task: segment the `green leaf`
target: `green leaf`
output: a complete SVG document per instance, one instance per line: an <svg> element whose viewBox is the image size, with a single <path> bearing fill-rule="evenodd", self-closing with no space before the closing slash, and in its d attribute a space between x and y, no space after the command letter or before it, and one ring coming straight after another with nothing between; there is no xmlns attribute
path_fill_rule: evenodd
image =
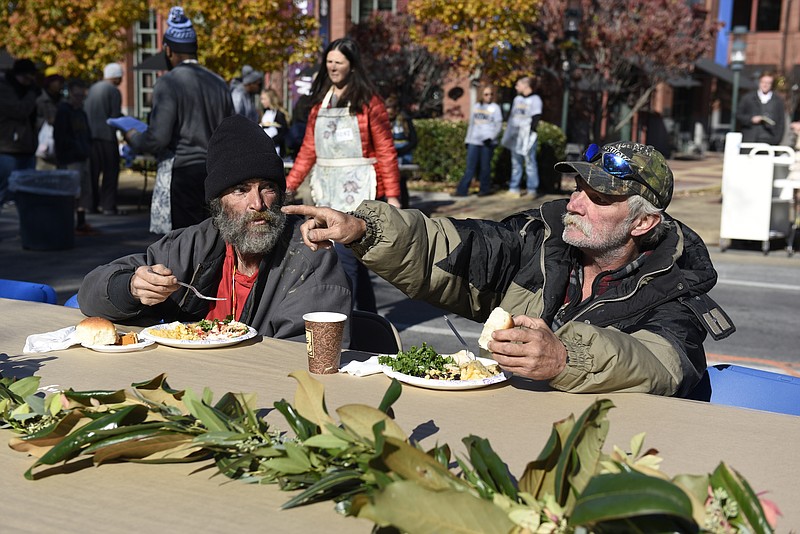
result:
<svg viewBox="0 0 800 534"><path fill-rule="evenodd" d="M577 494L581 493L589 481L597 472L597 468L608 431L609 425L607 418L607 413L614 405L609 399L600 399L595 402L581 414L564 443L556 468L555 485L555 496L560 505L569 507Z"/></svg>
<svg viewBox="0 0 800 534"><path fill-rule="evenodd" d="M304 446L325 449L343 449L348 447L350 443L335 436L328 434L321 434L319 435L313 436L303 442Z"/></svg>
<svg viewBox="0 0 800 534"><path fill-rule="evenodd" d="M440 490L463 486L464 482L456 477L444 466L428 455L404 441L395 438L387 437L382 451L381 459L386 466L403 478L417 483L426 488L434 490Z"/></svg>
<svg viewBox="0 0 800 534"><path fill-rule="evenodd" d="M392 525L404 532L413 532L417 534L439 534L445 532L451 532L483 534L507 534L515 526L504 511L489 501L481 499L463 491L452 490L431 491L411 481L400 481L391 484L374 496L372 502L359 507L356 511L357 517L369 519L382 526Z"/></svg>
<svg viewBox="0 0 800 534"><path fill-rule="evenodd" d="M132 436L126 435L128 439L120 440L115 443L99 447L94 450L93 463L97 465L120 458L127 459L143 459L155 454L184 448L192 443L192 435L172 432L156 429L140 432ZM160 459L166 459L169 455L162 455ZM182 460L183 456L178 455L177 459ZM192 451L198 450L195 446Z"/></svg>
<svg viewBox="0 0 800 534"><path fill-rule="evenodd" d="M29 376L15 381L8 385L8 390L20 399L23 399L35 394L38 390L41 378L37 376Z"/></svg>
<svg viewBox="0 0 800 534"><path fill-rule="evenodd" d="M471 435L461 440L467 447L471 463L484 482L488 485L496 492L501 493L516 501L517 499L517 489L513 479L506 465L495 452L487 439Z"/></svg>
<svg viewBox="0 0 800 534"><path fill-rule="evenodd" d="M189 412L203 424L207 428L211 431L227 431L232 430L226 420L225 422L225 416L203 401L197 398L191 390L187 390L184 397L184 402Z"/></svg>
<svg viewBox="0 0 800 534"><path fill-rule="evenodd" d="M392 378L391 382L384 395L378 409L383 412L388 413L391 407L399 398L402 392L402 384L394 378Z"/></svg>
<svg viewBox="0 0 800 534"><path fill-rule="evenodd" d="M616 520L626 519L630 521L640 518L665 516L666 525L673 525L676 518L688 527L695 525L692 513L692 505L688 496L679 488L670 482L659 478L651 477L635 472L620 472L622 473L600 475L593 477L583 492L578 497L569 518L569 525L574 526L593 526Z"/></svg>
<svg viewBox="0 0 800 534"><path fill-rule="evenodd" d="M298 413L306 419L317 425L323 433L327 432L326 425L335 423L328 414L324 398L324 386L310 375L307 371L302 370L290 373L289 376L293 378L299 383L295 395L294 406Z"/></svg>
<svg viewBox="0 0 800 534"><path fill-rule="evenodd" d="M272 458L263 462L262 465L267 468L276 472L281 475L294 474L301 474L307 472L309 466L308 462L298 461L292 458L285 457L281 458Z"/></svg>
<svg viewBox="0 0 800 534"><path fill-rule="evenodd" d="M568 418L553 424L553 428L546 444L536 460L528 463L519 482L519 490L533 495L536 499L540 499L546 494L555 495L555 470L562 452L562 444L574 426L574 416L570 414Z"/></svg>
<svg viewBox="0 0 800 534"><path fill-rule="evenodd" d="M125 390L97 390L77 391L69 390L63 392L64 396L85 406L90 406L94 400L101 404L115 404L124 402L126 399Z"/></svg>
<svg viewBox="0 0 800 534"><path fill-rule="evenodd" d="M303 505L311 502L334 498L343 492L359 486L361 482L361 472L357 470L338 470L325 476L310 486L305 490L288 501L281 506L282 509L288 509Z"/></svg>
<svg viewBox="0 0 800 534"><path fill-rule="evenodd" d="M393 437L399 440L406 440L407 436L395 421L384 412L366 405L358 404L350 404L338 408L336 412L345 427L362 438L371 442L373 439L373 427L377 422L381 421L385 422L384 435L388 437Z"/></svg>
<svg viewBox="0 0 800 534"><path fill-rule="evenodd" d="M740 519L755 532L772 532L760 502L758 498L746 480L736 471L727 466L724 462L719 464L710 477L710 483L712 487L725 489L730 497L734 499L739 505Z"/></svg>
<svg viewBox="0 0 800 534"><path fill-rule="evenodd" d="M302 441L318 433L319 429L317 425L303 417L296 411L294 407L285 400L281 400L274 403L275 408L282 414L296 436ZM335 426L332 421L330 426Z"/></svg>
<svg viewBox="0 0 800 534"><path fill-rule="evenodd" d="M144 420L148 411L146 407L141 405L131 405L101 417L83 426L68 435L39 459L26 471L25 476L29 480L33 478L32 470L39 465L52 465L61 461L66 461L78 455L85 446L103 438L97 434L99 430L116 428L126 424L137 424Z"/></svg>

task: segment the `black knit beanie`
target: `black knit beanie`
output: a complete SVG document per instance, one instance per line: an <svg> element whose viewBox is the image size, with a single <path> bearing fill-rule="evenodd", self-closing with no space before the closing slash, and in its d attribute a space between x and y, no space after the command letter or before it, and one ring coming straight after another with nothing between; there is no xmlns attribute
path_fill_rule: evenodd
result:
<svg viewBox="0 0 800 534"><path fill-rule="evenodd" d="M207 201L217 197L226 189L250 179L265 179L274 182L282 192L285 191L286 185L283 161L277 153L272 139L259 125L241 115L236 114L225 118L214 132L209 141L206 166L207 174L205 181L205 197Z"/></svg>

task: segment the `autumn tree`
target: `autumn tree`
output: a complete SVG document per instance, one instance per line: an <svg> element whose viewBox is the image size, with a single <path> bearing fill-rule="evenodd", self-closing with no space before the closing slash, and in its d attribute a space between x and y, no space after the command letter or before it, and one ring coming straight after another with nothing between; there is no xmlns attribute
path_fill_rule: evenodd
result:
<svg viewBox="0 0 800 534"><path fill-rule="evenodd" d="M319 54L320 41L315 35L317 23L312 14L305 13L291 0L184 0L180 4L194 24L199 43L199 58L202 64L226 78L230 78L239 73L243 65L247 64L264 71L280 71L287 63L316 61ZM175 5L174 0L151 0L151 4L160 13L166 16L171 6Z"/></svg>
<svg viewBox="0 0 800 534"><path fill-rule="evenodd" d="M410 29L414 24L413 16L406 14L392 14L384 12L375 12L367 20L353 26L348 34L358 43L364 66L384 97L394 94L398 96L402 107L412 111L416 117L429 117L441 114L442 88L443 79L448 69L448 62L431 53L427 49L411 40Z"/></svg>
<svg viewBox="0 0 800 534"><path fill-rule="evenodd" d="M0 40L13 56L30 58L47 66L56 66L64 75L96 78L108 62L121 60L133 46L126 32L136 21L147 19L148 9L154 9L165 17L175 2L170 0L12 0L0 15ZM290 0L187 0L180 3L194 23L200 45L199 56L202 63L223 76L230 77L239 72L242 65L248 64L265 71L281 70L287 62L307 61L319 54L319 41L314 35L317 25L313 15L306 14Z"/></svg>
<svg viewBox="0 0 800 534"><path fill-rule="evenodd" d="M526 58L533 40L529 29L537 20L540 0L409 0L408 10L418 22L424 21L425 25L415 25L411 30L412 40L426 47L432 53L447 59L453 67L466 73L474 82L484 77L499 85L511 85L516 77L527 73L526 68L529 64Z"/></svg>
<svg viewBox="0 0 800 534"><path fill-rule="evenodd" d="M562 0L543 0L539 20L532 33L531 54L536 57L541 69L557 75L567 52L571 54L572 64L579 66L569 74L582 88L593 90L596 96L603 95L604 109L612 109L623 103L629 110L616 119L613 129L618 130L638 111L648 104L651 94L658 84L686 75L698 59L708 55L713 48L720 23L696 5L691 6L684 0L580 0L572 3L580 6L581 19L576 43L572 44L563 38L566 3Z"/></svg>
<svg viewBox="0 0 800 534"><path fill-rule="evenodd" d="M96 77L107 63L121 60L125 52L130 49L124 30L146 16L147 10L147 0L11 0L0 15L0 40L11 54L17 57L26 57L47 66L56 66L63 75L90 78Z"/></svg>

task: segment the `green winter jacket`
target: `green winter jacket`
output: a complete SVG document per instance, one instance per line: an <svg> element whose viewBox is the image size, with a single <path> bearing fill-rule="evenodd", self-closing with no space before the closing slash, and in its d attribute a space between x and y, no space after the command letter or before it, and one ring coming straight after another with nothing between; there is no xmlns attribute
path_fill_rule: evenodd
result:
<svg viewBox="0 0 800 534"><path fill-rule="evenodd" d="M553 388L564 391L594 393L627 391L686 397L700 380L707 364L702 344L708 330L718 339L735 330L729 319L706 294L716 284L716 274L705 246L697 234L668 217L671 230L647 256L641 268L624 276L618 285L578 306L563 307L571 270L577 264L579 251L561 241L566 200L545 203L541 208L514 215L501 222L430 218L415 210L397 210L382 202L364 201L354 214L367 220L368 234L352 247L363 263L413 299L420 299L476 321L485 321L493 307L500 306L512 314L540 318L552 325L557 315L561 327L554 332L568 350L567 368L549 382Z"/></svg>

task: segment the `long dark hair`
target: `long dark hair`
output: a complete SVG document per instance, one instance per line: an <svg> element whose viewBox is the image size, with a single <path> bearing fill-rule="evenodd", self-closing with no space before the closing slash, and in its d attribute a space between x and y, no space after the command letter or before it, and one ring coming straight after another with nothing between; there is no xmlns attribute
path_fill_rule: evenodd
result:
<svg viewBox="0 0 800 534"><path fill-rule="evenodd" d="M350 70L346 89L337 103L336 107L345 107L349 104L353 114L360 112L364 107L369 105L371 98L378 92L372 82L367 75L362 62L360 52L356 43L352 39L344 37L331 42L322 54L322 63L318 74L312 83L311 96L313 105L321 103L332 84L328 75L326 62L328 54L334 50L343 54L350 63Z"/></svg>

